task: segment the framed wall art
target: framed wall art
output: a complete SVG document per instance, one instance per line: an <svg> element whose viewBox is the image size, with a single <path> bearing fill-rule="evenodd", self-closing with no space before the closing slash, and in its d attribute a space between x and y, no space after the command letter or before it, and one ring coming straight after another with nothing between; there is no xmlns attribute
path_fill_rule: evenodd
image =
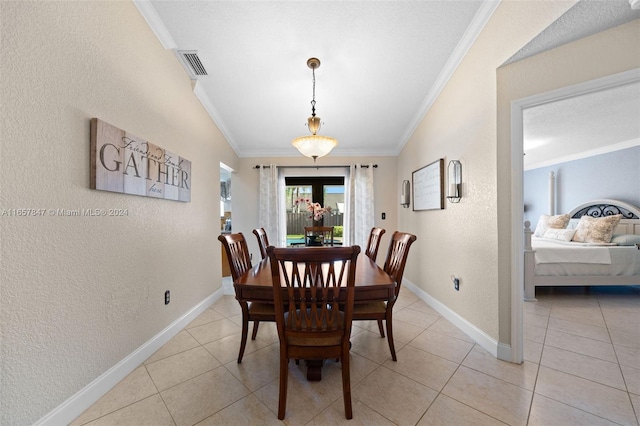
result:
<svg viewBox="0 0 640 426"><path fill-rule="evenodd" d="M413 211L427 210L444 209L444 159L440 159L417 170L412 173L413 205Z"/></svg>
<svg viewBox="0 0 640 426"><path fill-rule="evenodd" d="M90 152L90 188L92 189L186 202L191 202L191 162L182 157L94 117L91 121Z"/></svg>

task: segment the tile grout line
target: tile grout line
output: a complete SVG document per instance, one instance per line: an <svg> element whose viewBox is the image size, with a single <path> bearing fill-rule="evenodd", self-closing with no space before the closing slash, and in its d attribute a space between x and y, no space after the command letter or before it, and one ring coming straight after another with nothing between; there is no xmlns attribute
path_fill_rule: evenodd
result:
<svg viewBox="0 0 640 426"><path fill-rule="evenodd" d="M542 363L542 359L546 345L547 334L549 330L549 326L551 318L551 306L549 309L549 315L547 316L547 320L544 337L542 343L542 347L539 360L538 361L536 370L536 374L532 391L532 395L531 400L529 404L529 409L527 415L526 424L529 424L531 418L531 414L533 407L533 402L535 398L536 394L536 389L538 384L538 380Z"/></svg>
<svg viewBox="0 0 640 426"><path fill-rule="evenodd" d="M583 377L550 367L546 366L544 367L556 371L584 380L622 392L626 393L633 411L636 414L633 403L630 398L630 392L621 389L589 379ZM581 408L557 400L541 394L539 394L549 399L561 404L572 408L606 420L613 423L613 420L603 417L598 414L592 413ZM614 345L605 319L605 327L615 354L615 345ZM596 302L604 321L604 314L603 316L599 297L596 297ZM542 364L542 354L538 368L538 372ZM545 342L543 345L543 352L546 345L546 331L545 333ZM619 360L618 360L616 352L616 358L619 369L620 367ZM620 369L621 375L624 381L624 375ZM581 338L585 336L575 335ZM536 379L536 387L537 385L537 377ZM574 335L573 333L566 333L570 334ZM598 341L597 339L590 339ZM625 382L625 388L626 386L626 380ZM636 422L637 420L637 414L636 416Z"/></svg>
<svg viewBox="0 0 640 426"><path fill-rule="evenodd" d="M613 340L609 329L609 325L607 322L606 317L602 314L608 334L611 340L614 353L623 382L624 383L628 399L632 410L636 418L636 422L638 422L639 414L640 414L633 403L633 401L631 398L631 393L627 384L627 379L626 379L620 363L616 349L616 345L613 344ZM601 313L602 313L602 307L598 298L598 305L600 309Z"/></svg>

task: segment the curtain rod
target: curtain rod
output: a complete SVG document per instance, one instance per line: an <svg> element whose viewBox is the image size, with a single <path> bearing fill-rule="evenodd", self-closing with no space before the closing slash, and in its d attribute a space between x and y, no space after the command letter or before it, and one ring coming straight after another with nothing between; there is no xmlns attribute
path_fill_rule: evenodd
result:
<svg viewBox="0 0 640 426"><path fill-rule="evenodd" d="M304 166L276 166L279 168L343 168L350 167L347 165L316 165L312 166L310 165L306 165ZM359 167L365 168L369 168L369 165L362 165ZM263 165L262 168L269 168L272 166L268 165ZM253 168L256 169L260 169L261 165L257 165ZM373 169L378 167L377 163L372 165Z"/></svg>

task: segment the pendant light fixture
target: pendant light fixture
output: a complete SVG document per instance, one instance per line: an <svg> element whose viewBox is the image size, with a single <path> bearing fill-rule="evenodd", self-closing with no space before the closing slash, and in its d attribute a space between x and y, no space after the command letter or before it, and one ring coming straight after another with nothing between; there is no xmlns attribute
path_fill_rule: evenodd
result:
<svg viewBox="0 0 640 426"><path fill-rule="evenodd" d="M316 116L315 109L315 69L320 66L320 60L316 58L311 58L307 60L307 66L312 69L313 81L313 95L311 103L312 109L312 114L307 120L307 126L312 135L295 138L291 144L298 149L305 156L313 158L315 162L318 157L322 157L328 154L338 143L336 139L331 137L318 135L321 125L321 121L320 117Z"/></svg>

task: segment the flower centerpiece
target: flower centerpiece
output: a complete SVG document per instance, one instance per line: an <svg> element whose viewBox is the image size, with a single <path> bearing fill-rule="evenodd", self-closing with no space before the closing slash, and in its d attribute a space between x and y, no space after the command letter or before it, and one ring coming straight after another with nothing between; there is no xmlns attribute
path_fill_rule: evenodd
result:
<svg viewBox="0 0 640 426"><path fill-rule="evenodd" d="M312 202L309 198L302 197L294 200L294 207L299 211L303 208L302 204L306 204L306 209L309 214L308 218L312 220L312 226L320 226L316 223L321 220L325 214L329 214L332 210L330 206L324 207L319 203ZM318 235L315 231L310 237L309 245L322 245L322 242L317 242Z"/></svg>
<svg viewBox="0 0 640 426"><path fill-rule="evenodd" d="M306 209L309 213L308 218L315 222L320 221L324 215L330 213L332 209L330 206L324 207L321 206L320 203L314 203L308 198L302 197L294 200L294 207L298 207L298 212L304 202L306 205Z"/></svg>

